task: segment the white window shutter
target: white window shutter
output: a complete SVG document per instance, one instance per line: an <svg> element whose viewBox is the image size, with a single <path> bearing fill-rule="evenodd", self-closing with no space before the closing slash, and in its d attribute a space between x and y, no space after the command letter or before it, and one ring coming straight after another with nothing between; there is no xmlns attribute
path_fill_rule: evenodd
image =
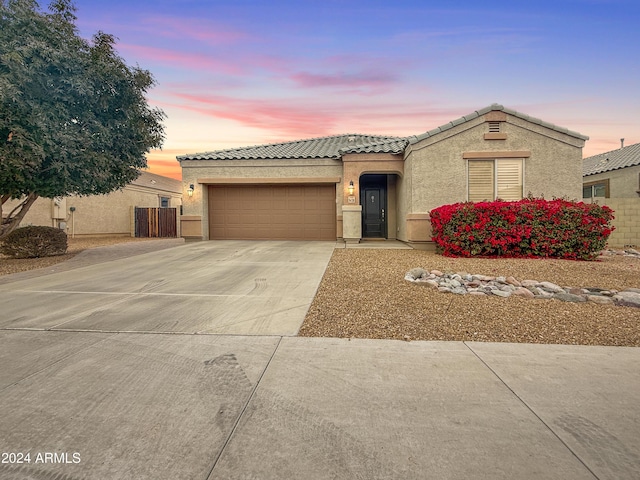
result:
<svg viewBox="0 0 640 480"><path fill-rule="evenodd" d="M523 163L522 159L500 159L497 163L497 198L507 201L521 200L523 197L522 193L523 191Z"/></svg>
<svg viewBox="0 0 640 480"><path fill-rule="evenodd" d="M470 160L468 163L468 200L471 202L490 201L494 200L494 160Z"/></svg>

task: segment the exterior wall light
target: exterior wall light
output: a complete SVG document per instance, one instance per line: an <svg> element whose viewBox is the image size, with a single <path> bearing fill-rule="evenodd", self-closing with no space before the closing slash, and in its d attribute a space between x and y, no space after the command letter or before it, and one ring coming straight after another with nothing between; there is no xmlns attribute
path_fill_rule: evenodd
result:
<svg viewBox="0 0 640 480"><path fill-rule="evenodd" d="M187 192L188 196L191 198L194 192L194 184L190 184L188 189Z"/></svg>
<svg viewBox="0 0 640 480"><path fill-rule="evenodd" d="M349 195L353 195L354 193L354 183L352 179L349 183L348 190Z"/></svg>

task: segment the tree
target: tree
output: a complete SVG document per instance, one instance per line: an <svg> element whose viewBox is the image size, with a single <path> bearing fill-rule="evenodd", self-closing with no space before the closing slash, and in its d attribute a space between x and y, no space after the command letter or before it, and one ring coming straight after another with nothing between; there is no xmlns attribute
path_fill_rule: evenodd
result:
<svg viewBox="0 0 640 480"><path fill-rule="evenodd" d="M138 67L129 67L114 49L115 37L102 32L95 33L91 42L80 37L76 25L75 7L71 0L54 0L49 6L49 12L43 12L35 0L0 0L0 197L4 206L10 199L20 199L19 205L2 217L0 239L15 229L38 197L53 198L57 196L105 194L123 187L136 178L147 165L145 155L151 148L160 148L164 139L163 112L148 105L145 95L155 83L151 73Z"/></svg>

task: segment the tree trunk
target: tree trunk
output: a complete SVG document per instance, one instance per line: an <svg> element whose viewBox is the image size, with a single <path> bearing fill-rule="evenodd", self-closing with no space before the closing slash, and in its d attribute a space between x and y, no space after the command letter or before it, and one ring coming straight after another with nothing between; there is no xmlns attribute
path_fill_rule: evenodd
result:
<svg viewBox="0 0 640 480"><path fill-rule="evenodd" d="M0 242L10 233L17 228L35 201L39 198L37 194L33 193L29 193L18 206L17 206L10 212L6 218L3 217L0 226ZM4 196L2 198L2 205L9 199ZM0 205L0 216L2 213L2 209Z"/></svg>

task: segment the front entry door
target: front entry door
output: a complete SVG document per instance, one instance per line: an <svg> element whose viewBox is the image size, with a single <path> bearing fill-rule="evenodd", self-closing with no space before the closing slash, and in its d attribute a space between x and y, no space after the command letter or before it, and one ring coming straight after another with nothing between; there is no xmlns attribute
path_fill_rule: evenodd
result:
<svg viewBox="0 0 640 480"><path fill-rule="evenodd" d="M386 238L386 189L379 187L366 187L362 190L363 194L362 202L363 210L363 237L368 238Z"/></svg>

